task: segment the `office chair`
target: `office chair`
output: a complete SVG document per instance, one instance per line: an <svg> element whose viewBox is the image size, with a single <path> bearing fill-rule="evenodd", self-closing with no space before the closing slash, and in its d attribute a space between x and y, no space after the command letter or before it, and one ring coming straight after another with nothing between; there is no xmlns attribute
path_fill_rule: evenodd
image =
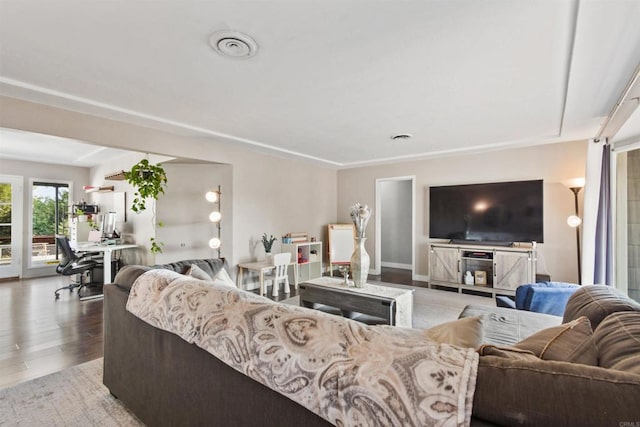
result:
<svg viewBox="0 0 640 427"><path fill-rule="evenodd" d="M79 280L61 288L55 290L55 300L59 299L59 292L67 288L71 293L75 288L79 288L78 291L79 297L81 289L88 284L83 282L84 272L91 271L96 268L102 268L102 262L92 258L97 253L87 253L80 256L71 248L68 237L61 235L56 235L56 244L61 254L61 260L56 269L56 273L66 276L79 275Z"/></svg>

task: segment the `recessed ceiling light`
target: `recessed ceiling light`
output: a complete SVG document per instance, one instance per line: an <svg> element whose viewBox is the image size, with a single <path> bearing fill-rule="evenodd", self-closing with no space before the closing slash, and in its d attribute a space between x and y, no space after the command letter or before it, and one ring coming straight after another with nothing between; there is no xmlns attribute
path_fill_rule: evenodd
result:
<svg viewBox="0 0 640 427"><path fill-rule="evenodd" d="M209 40L212 47L217 53L224 56L239 59L246 59L256 55L258 48L257 43L248 35L235 31L219 31L212 34Z"/></svg>
<svg viewBox="0 0 640 427"><path fill-rule="evenodd" d="M403 134L398 134L391 136L391 139L395 141L401 141L410 139L414 135L407 133L401 133Z"/></svg>

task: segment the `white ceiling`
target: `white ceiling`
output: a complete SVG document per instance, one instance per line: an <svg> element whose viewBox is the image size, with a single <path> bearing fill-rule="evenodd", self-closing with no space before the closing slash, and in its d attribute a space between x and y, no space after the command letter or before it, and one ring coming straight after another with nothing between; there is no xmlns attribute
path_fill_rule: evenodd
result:
<svg viewBox="0 0 640 427"><path fill-rule="evenodd" d="M34 162L66 165L80 167L92 167L112 161L124 156L130 155L130 151L109 148L92 145L73 140L46 135L0 128L0 159L28 160Z"/></svg>
<svg viewBox="0 0 640 427"><path fill-rule="evenodd" d="M374 0L221 1L183 0L146 2L125 0L99 1L75 0L40 1L4 0L0 2L0 94L184 133L202 134L315 159L340 167L490 148L557 142L594 137L640 63L640 0L549 0L527 1L434 0L398 1ZM260 49L255 57L244 60L223 58L208 45L209 36L217 30L238 30L253 36ZM409 141L392 142L390 136L399 133L414 134ZM629 132L640 134L640 124Z"/></svg>

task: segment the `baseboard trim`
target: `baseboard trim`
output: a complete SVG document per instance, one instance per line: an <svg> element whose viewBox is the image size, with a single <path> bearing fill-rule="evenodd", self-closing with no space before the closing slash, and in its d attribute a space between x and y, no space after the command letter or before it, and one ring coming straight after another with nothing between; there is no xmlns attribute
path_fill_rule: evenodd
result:
<svg viewBox="0 0 640 427"><path fill-rule="evenodd" d="M429 275L424 275L414 274L412 278L412 280L424 282L429 282Z"/></svg>
<svg viewBox="0 0 640 427"><path fill-rule="evenodd" d="M381 266L384 267L402 269L408 270L412 270L412 265L410 264L399 263L389 262L381 262Z"/></svg>

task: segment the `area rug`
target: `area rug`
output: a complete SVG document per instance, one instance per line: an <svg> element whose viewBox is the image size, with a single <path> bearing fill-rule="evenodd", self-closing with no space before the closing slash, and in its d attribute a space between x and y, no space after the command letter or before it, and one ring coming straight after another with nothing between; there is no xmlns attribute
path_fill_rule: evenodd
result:
<svg viewBox="0 0 640 427"><path fill-rule="evenodd" d="M144 426L126 407L116 399L102 383L103 359L101 358L8 388L0 389L0 426L114 426Z"/></svg>

